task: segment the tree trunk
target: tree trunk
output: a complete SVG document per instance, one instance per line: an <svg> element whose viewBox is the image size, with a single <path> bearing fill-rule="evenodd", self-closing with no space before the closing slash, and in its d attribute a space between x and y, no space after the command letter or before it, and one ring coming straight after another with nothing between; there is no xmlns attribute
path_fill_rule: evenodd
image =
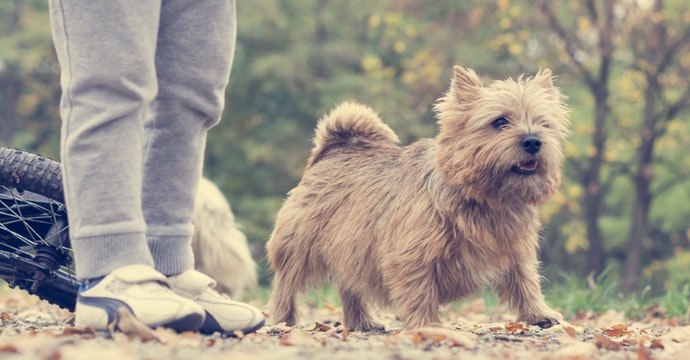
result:
<svg viewBox="0 0 690 360"><path fill-rule="evenodd" d="M593 145L595 149L595 153L590 159L583 178L582 183L584 190L584 210L587 235L589 243L589 247L587 251L587 258L588 268L595 277L604 270L605 264L605 254L602 237L598 221L600 216L602 202L600 176L600 172L603 162L603 157L607 136L605 126L608 111L607 104L608 97L607 78L603 83L600 81L597 88L594 89L596 106L595 115L595 130L593 136Z"/></svg>
<svg viewBox="0 0 690 360"><path fill-rule="evenodd" d="M11 146L16 130L17 107L22 91L23 85L22 80L19 75L19 66L15 63L8 63L5 70L0 75L0 84L2 84L0 91L0 143L4 146Z"/></svg>
<svg viewBox="0 0 690 360"><path fill-rule="evenodd" d="M621 288L622 292L629 293L637 290L641 268L642 253L644 249L644 241L648 232L648 221L649 211L652 199L651 188L651 183L653 176L652 166L654 145L657 137L656 130L658 118L655 113L657 97L660 91L660 87L658 81L654 75L647 75L648 85L645 91L645 98L643 126L641 130L641 142L637 152L637 169L633 178L633 183L635 191L630 228L628 238L626 259Z"/></svg>

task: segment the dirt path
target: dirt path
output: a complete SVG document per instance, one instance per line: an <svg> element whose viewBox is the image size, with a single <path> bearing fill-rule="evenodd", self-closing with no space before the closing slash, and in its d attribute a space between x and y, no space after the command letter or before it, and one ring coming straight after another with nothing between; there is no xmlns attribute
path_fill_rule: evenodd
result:
<svg viewBox="0 0 690 360"><path fill-rule="evenodd" d="M627 321L622 314L611 311L602 315L584 314L577 319L570 319L571 324L546 330L510 323L510 316L499 312L488 314L479 300L458 310L445 312L445 328L402 331L396 329L399 324L387 317L390 329L386 332L366 333L345 330L339 322L341 310L328 305L316 309L305 307L300 310L303 319L299 326L267 325L256 333L236 338L223 338L219 336L204 336L194 333L177 334L161 329L150 332L154 340L144 341L141 334L130 336L120 333L110 338L87 332L80 332L71 327L72 314L19 291L0 288L0 311L2 322L0 329L0 358L5 359L159 359L254 359L412 359L416 360L469 358L478 359L690 359L690 326L650 316L641 322Z"/></svg>

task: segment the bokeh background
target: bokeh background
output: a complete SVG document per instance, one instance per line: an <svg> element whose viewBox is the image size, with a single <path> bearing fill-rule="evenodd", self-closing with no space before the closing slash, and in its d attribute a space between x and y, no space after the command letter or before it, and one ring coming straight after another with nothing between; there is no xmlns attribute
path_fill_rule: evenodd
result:
<svg viewBox="0 0 690 360"><path fill-rule="evenodd" d="M263 245L271 233L274 217L288 191L297 184L309 153L315 122L340 101L357 100L373 106L407 144L420 137L434 137L436 127L432 103L448 89L453 64L472 67L488 79L514 77L522 73L533 74L541 68L551 68L572 109L573 136L566 148L565 180L560 194L543 208L544 223L541 258L545 277L557 279L560 273L595 279L603 272L614 277L624 293L645 291L657 294L688 284L690 277L690 3L685 0L472 0L462 1L356 0L238 1L238 43L222 122L210 132L204 173L224 191L250 240L254 256L262 265L262 285L269 285L271 276L265 268ZM59 159L59 70L52 45L47 0L0 0L0 143Z"/></svg>

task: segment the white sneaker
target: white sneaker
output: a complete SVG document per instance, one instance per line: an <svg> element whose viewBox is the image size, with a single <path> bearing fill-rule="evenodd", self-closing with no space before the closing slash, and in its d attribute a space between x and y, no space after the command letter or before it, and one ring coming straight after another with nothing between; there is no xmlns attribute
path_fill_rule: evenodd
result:
<svg viewBox="0 0 690 360"><path fill-rule="evenodd" d="M169 287L166 277L149 266L141 265L130 265L115 270L100 280L85 281L79 289L75 311L75 328L82 328L90 327L97 331L105 331L116 329L119 321L119 308L124 308L132 314L143 324L151 328L162 326L178 331L197 331L204 321L205 313L204 309L196 303L174 293Z"/></svg>
<svg viewBox="0 0 690 360"><path fill-rule="evenodd" d="M189 270L179 275L168 277L172 290L181 296L192 300L205 309L206 313L206 318L199 331L204 334L211 334L217 331L228 336L239 330L246 334L260 329L265 323L264 316L259 310L247 304L233 300L225 295L219 293L213 289L216 285L216 281L204 274L194 270Z"/></svg>

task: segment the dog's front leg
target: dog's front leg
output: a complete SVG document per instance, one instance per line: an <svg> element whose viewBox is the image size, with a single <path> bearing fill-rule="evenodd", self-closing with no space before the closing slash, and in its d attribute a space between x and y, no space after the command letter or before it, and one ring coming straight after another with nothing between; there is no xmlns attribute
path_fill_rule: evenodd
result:
<svg viewBox="0 0 690 360"><path fill-rule="evenodd" d="M501 280L494 285L494 287L502 301L508 303L511 309L518 314L517 320L526 322L531 325L537 325L543 328L547 328L560 323L563 319L562 315L548 306L541 291L540 282L540 277L537 272L538 267L536 259L532 261L527 261L519 263L514 263Z"/></svg>
<svg viewBox="0 0 690 360"><path fill-rule="evenodd" d="M400 319L405 325L406 329L411 329L424 326L440 326L438 291L432 272L417 261L392 267L388 277L388 285L390 290L390 295L396 308L398 309Z"/></svg>

